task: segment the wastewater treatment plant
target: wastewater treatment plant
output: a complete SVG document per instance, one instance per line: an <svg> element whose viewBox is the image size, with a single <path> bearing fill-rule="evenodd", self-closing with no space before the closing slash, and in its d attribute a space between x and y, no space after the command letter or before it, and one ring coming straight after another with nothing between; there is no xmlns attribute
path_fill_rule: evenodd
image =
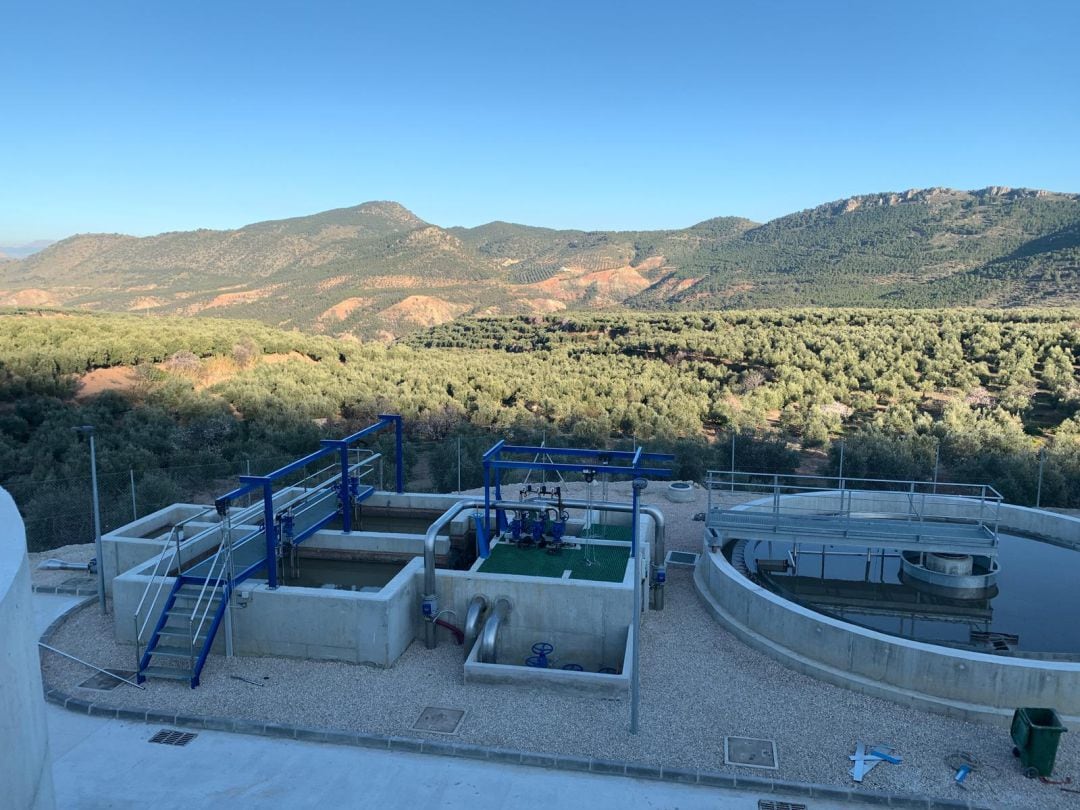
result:
<svg viewBox="0 0 1080 810"><path fill-rule="evenodd" d="M99 560L109 613L93 597L58 619L46 634L49 647L65 653L42 658L46 689L57 699L86 712L137 712L173 727L219 728L405 750L744 788L778 796L828 790L847 802L875 796L900 804L940 797L946 803L1069 801L1047 781L1077 762L1066 738L1048 765L1017 743L1016 709L1052 710L1035 724L1061 738L1080 721L1080 635L1068 609L1080 540L1080 519L1009 504L989 485L712 471L700 482L672 482L673 457L640 447L628 451L494 443L482 456L484 487L472 493L440 494L403 491L402 417L388 414L348 437L324 441L310 453L263 475L245 475L209 503L170 505L103 536ZM91 687L86 663L110 672ZM371 448L375 434L387 437L385 455Z"/></svg>

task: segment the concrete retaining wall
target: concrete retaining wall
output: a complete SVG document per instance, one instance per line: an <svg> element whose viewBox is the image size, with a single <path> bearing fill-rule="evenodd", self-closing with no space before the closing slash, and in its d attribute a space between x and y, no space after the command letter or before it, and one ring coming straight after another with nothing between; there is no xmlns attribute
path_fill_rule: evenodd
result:
<svg viewBox="0 0 1080 810"><path fill-rule="evenodd" d="M263 655L335 660L391 666L417 634L423 560L415 557L378 593L282 586L272 592L265 583L249 580L238 586L234 611L234 653L240 655ZM118 642L135 644L135 612L145 593L155 561L150 559L114 580L114 630ZM139 625L150 619L143 638L146 642L172 587L173 579L166 577L160 591L155 583L139 612ZM190 553L194 555L217 544L216 535L192 542ZM212 648L214 653L225 653L225 625L221 626ZM362 546L364 538L356 538ZM245 527L233 527L242 532Z"/></svg>
<svg viewBox="0 0 1080 810"><path fill-rule="evenodd" d="M509 660L515 664L522 663L522 651L528 651L533 643L544 641L554 644L556 657L565 661L598 659L616 666L622 661L628 628L632 620L633 590L632 572L628 573L622 584L494 574L467 571L438 570L437 578L440 609L452 609L456 615L449 620L463 626L469 601L477 593L485 595L491 605L496 598L504 596L510 599L513 609L499 636L496 652L496 661ZM440 629L440 643L453 643L448 633ZM422 624L417 635L422 636Z"/></svg>
<svg viewBox="0 0 1080 810"><path fill-rule="evenodd" d="M719 552L710 552L706 546L695 573L696 585L718 619L745 641L806 673L851 688L950 715L1008 724L1014 709L1020 706L1047 706L1056 708L1070 728L1080 728L1080 664L1010 658L953 649L907 640L833 619L783 599L740 575ZM1052 537L1067 545L1077 542L1080 520L1038 510L1002 505L1001 527ZM895 510L897 503L882 492L879 511ZM969 504L955 503L955 517L972 517ZM792 496L809 508L816 496ZM815 500L824 509L830 495ZM946 505L938 502L934 510L940 515Z"/></svg>
<svg viewBox="0 0 1080 810"><path fill-rule="evenodd" d="M0 756L0 804L7 807L46 810L55 807L55 802L40 668L31 598L31 583L23 522L10 495L0 488L0 740L4 741L3 752Z"/></svg>
<svg viewBox="0 0 1080 810"><path fill-rule="evenodd" d="M480 663L477 658L480 645L475 645L466 659L464 681L468 683L483 683L520 686L532 689L552 689L560 692L612 698L621 698L627 696L630 690L630 681L633 627L627 629L622 659L611 664L618 674L601 674L594 670L581 672L564 670L555 665L551 668L541 669L525 666L518 663L494 664ZM557 647L554 653L561 661L568 661L567 656L561 656Z"/></svg>

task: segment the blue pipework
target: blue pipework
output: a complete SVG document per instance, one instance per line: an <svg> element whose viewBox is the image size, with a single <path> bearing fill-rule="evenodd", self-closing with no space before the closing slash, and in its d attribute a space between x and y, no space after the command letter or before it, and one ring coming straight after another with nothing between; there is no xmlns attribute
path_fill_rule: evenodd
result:
<svg viewBox="0 0 1080 810"><path fill-rule="evenodd" d="M502 470L533 470L551 472L574 472L594 476L598 474L630 476L634 478L652 477L669 478L673 472L668 467L642 466L646 463L671 463L675 458L672 454L646 453L640 446L633 451L615 451L579 448L565 448L506 444L505 440L499 440L482 457L484 492L484 522L491 535L492 487L495 491L495 502L502 501L501 484ZM552 458L559 457L573 460L565 462L505 459L502 454ZM495 509L495 532L502 533L508 526L504 509ZM631 556L637 553L637 527L635 522L631 534ZM533 543L539 541L532 529Z"/></svg>
<svg viewBox="0 0 1080 810"><path fill-rule="evenodd" d="M531 522L531 532L532 542L538 546L542 544L544 537L544 533L546 522L543 513L538 513Z"/></svg>

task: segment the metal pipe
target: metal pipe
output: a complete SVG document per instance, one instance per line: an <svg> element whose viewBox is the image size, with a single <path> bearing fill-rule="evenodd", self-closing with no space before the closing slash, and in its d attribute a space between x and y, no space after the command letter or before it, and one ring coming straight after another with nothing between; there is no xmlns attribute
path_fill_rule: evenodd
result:
<svg viewBox="0 0 1080 810"><path fill-rule="evenodd" d="M500 597L496 600L490 616L486 620L480 633L478 659L482 663L496 663L496 643L499 631L503 622L507 620L512 607L511 602L505 597Z"/></svg>
<svg viewBox="0 0 1080 810"><path fill-rule="evenodd" d="M487 498L483 499L476 498L459 501L442 514L429 528L425 536L424 547L424 584L422 598L422 613L425 619L425 644L428 649L434 649L436 645L436 628L434 622L430 621L438 612L438 602L436 587L435 545L439 532L458 515L465 510L489 506L530 511L541 511L541 505L528 505L516 502L491 501Z"/></svg>
<svg viewBox="0 0 1080 810"><path fill-rule="evenodd" d="M436 648L436 628L430 618L438 613L438 602L436 588L435 545L439 532L463 511L479 507L536 512L558 505L556 501L533 499L525 501L506 501L475 498L458 501L432 523L425 535L424 548L424 584L422 598L422 610L425 620L425 644L428 649ZM663 513L654 506L639 505L639 511L649 515L656 523L656 533L653 544L652 557L654 569L663 578L665 552L665 523ZM630 514L634 508L629 504L606 502L593 502L590 507L596 510ZM653 609L662 610L664 602L663 582L654 581L651 588ZM588 501L563 499L562 507L583 509L590 508Z"/></svg>
<svg viewBox="0 0 1080 810"><path fill-rule="evenodd" d="M45 649L77 662L125 683L139 689L144 690L146 687L119 676L114 673L96 666L88 662L50 646L39 641L38 645Z"/></svg>
<svg viewBox="0 0 1080 810"><path fill-rule="evenodd" d="M479 634L481 625L489 605L487 598L482 594L475 594L469 602L464 629L464 642L466 655L468 655Z"/></svg>
<svg viewBox="0 0 1080 810"><path fill-rule="evenodd" d="M642 610L641 589L641 559L640 548L635 544L633 560L634 568L634 605L631 628L632 640L631 705L630 733L637 735L639 728L640 678L640 615ZM640 504L640 493L647 487L647 481L642 478L635 478L632 483L632 533L636 536Z"/></svg>

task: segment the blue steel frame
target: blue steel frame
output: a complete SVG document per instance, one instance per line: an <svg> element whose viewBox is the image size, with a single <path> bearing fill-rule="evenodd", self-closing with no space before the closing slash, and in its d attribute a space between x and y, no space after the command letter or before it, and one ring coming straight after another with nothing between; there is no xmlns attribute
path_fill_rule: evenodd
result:
<svg viewBox="0 0 1080 810"><path fill-rule="evenodd" d="M349 478L348 450L351 445L363 438L382 429L393 426L395 437L396 492L403 493L404 487L402 416L394 414L380 414L378 422L342 439L325 439L320 441L321 449L263 476L238 476L243 485L215 499L215 506L219 514L224 514L233 500L260 489L264 505L264 523L266 546L266 565L269 589L277 589L276 549L278 537L274 523L273 483L330 454L337 453L341 464L340 498L344 532L351 532L352 512L351 506L353 495ZM332 521L338 514L333 512L296 535L294 542L299 543ZM370 493L374 489L369 486L365 492Z"/></svg>
<svg viewBox="0 0 1080 810"><path fill-rule="evenodd" d="M643 467L642 462L673 462L676 456L670 454L648 453L641 447L633 451L616 451L581 448L566 448L508 445L501 439L482 456L484 491L484 525L487 537L491 538L491 491L493 482L496 503L502 501L500 481L502 470L515 469L621 475L636 478L654 477L661 478L671 477L672 470L662 467ZM594 459L592 463L574 462L561 462L521 461L501 458L505 454L526 454L536 458L544 456L551 458ZM507 528L505 509L496 508L496 532L502 532ZM631 557L637 554L637 524L631 527ZM483 555L487 557L490 552L487 546ZM632 500L637 501L636 488ZM491 471L495 471L494 482Z"/></svg>

